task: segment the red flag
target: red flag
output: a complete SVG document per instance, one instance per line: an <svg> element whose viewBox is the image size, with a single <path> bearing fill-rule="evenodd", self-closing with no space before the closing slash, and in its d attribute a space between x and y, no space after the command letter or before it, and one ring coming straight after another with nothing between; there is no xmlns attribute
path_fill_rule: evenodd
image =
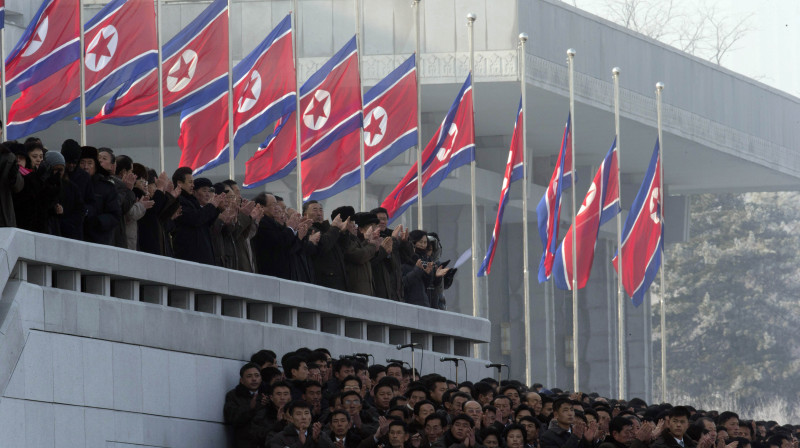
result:
<svg viewBox="0 0 800 448"><path fill-rule="evenodd" d="M157 61L157 49L154 6L150 0L114 0L108 4L85 25L85 46L86 50L85 67L85 97L87 105L120 85L134 75L146 69L147 65ZM76 60L46 79L23 90L22 95L13 104L9 112L8 135L14 139L45 129L65 117L79 113L80 82L79 78L80 62Z"/></svg>
<svg viewBox="0 0 800 448"><path fill-rule="evenodd" d="M295 74L292 55L291 16L286 16L272 32L246 57L234 69L234 143L235 153L254 136L280 117L285 107L295 102ZM190 166L196 174L230 160L227 151L229 142L228 123L228 95L227 86L210 86L206 90L217 89L217 94L210 102L185 109L181 117L181 132L178 142L182 152L180 166ZM213 92L203 92L207 95Z"/></svg>
<svg viewBox="0 0 800 448"><path fill-rule="evenodd" d="M20 39L6 59L6 96L13 96L23 89L44 79L80 57L79 0L44 0Z"/></svg>
<svg viewBox="0 0 800 448"><path fill-rule="evenodd" d="M422 193L424 197L440 185L450 172L459 167L469 163L475 159L475 149L472 88L471 75L469 75L441 125L422 153L423 164L422 169ZM387 210L391 222L398 217L417 200L417 166L415 163L398 185L383 202L381 206Z"/></svg>
<svg viewBox="0 0 800 448"><path fill-rule="evenodd" d="M606 222L620 212L616 139L600 166L577 214L575 222L569 229L561 245L556 252L553 267L553 274L555 285L560 289L571 290L573 275L572 247L572 235L575 230L577 266L577 285L578 289L584 288L588 282L593 262L594 252L600 228Z"/></svg>
<svg viewBox="0 0 800 448"><path fill-rule="evenodd" d="M364 95L364 132L365 178L409 148L417 144L417 125L416 120L417 106L415 58L411 56ZM303 186L304 200L323 200L360 183L360 155L358 139L349 134L322 153L303 161Z"/></svg>
<svg viewBox="0 0 800 448"><path fill-rule="evenodd" d="M300 90L301 130L302 160L311 157L325 150L338 140L358 129L361 124L361 97L355 36L303 84ZM296 147L295 120L293 115L287 120L282 120L284 124L260 146L260 150L247 162L247 170L243 186L250 188L285 176L293 169L296 162ZM290 113L294 113L295 107L288 106L284 113L284 119Z"/></svg>
<svg viewBox="0 0 800 448"><path fill-rule="evenodd" d="M208 103L212 99L202 94L204 88L214 83L227 86L228 58L228 19L227 0L215 0L191 23L166 44L163 48L164 57L162 74L164 115L168 116L191 104ZM98 115L88 120L88 124L104 121L110 124L130 125L154 121L158 116L158 106L157 67L154 63L149 70L130 80L105 104Z"/></svg>
<svg viewBox="0 0 800 448"><path fill-rule="evenodd" d="M522 132L523 128L524 112L522 108L522 100L521 98L518 110L517 119L516 119L503 181L495 224L490 242L487 251L477 274L479 277L488 275L491 271L491 267L498 243L504 210L509 200L509 192L510 184L515 181L523 178L524 170L524 153Z"/></svg>
<svg viewBox="0 0 800 448"><path fill-rule="evenodd" d="M543 247L543 252L538 273L538 279L540 283L550 278L557 248L560 218L562 191L572 186L572 154L571 131L571 120L569 115L565 126L559 156L547 190L537 206L537 214L538 228Z"/></svg>
<svg viewBox="0 0 800 448"><path fill-rule="evenodd" d="M657 139L647 172L627 217L622 236L622 245L620 249L622 253L623 271L622 276L624 288L636 306L642 303L644 295L657 275L660 266L663 249L663 220L661 198L661 163L659 155L659 143ZM611 262L617 270L617 255Z"/></svg>

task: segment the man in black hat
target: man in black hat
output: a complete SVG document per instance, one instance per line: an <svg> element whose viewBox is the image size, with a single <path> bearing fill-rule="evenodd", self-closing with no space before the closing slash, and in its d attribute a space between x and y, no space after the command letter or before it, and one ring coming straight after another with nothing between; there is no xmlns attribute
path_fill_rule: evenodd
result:
<svg viewBox="0 0 800 448"><path fill-rule="evenodd" d="M181 188L181 193L178 198L181 208L181 213L175 221L176 227L173 237L173 248L176 258L205 264L214 265L214 254L210 235L211 227L219 215L223 207L222 202L223 196L211 196L208 203L202 206L193 193L195 189L210 189L213 185L210 180L203 178L193 179L191 167L179 167L172 176L174 185Z"/></svg>
<svg viewBox="0 0 800 448"><path fill-rule="evenodd" d="M86 241L102 244L113 245L114 241L114 233L122 218L122 212L114 183L109 178L109 173L99 164L97 148L85 146L81 148L80 163L80 168L90 176L93 194L92 204L85 204L87 208L87 214L84 224L84 234Z"/></svg>
<svg viewBox="0 0 800 448"><path fill-rule="evenodd" d="M65 160L65 170L69 179L77 188L81 195L83 202L87 205L92 203L94 199L94 194L91 179L87 172L81 169L77 169L81 158L81 147L78 142L72 139L67 139L62 144L61 153ZM81 230L81 239L83 238Z"/></svg>

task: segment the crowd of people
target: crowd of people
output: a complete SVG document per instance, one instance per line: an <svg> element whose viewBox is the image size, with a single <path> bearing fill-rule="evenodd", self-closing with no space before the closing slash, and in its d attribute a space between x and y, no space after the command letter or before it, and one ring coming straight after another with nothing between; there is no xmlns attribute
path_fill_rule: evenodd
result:
<svg viewBox="0 0 800 448"><path fill-rule="evenodd" d="M446 309L445 290L452 284L456 269L447 267L448 261L440 261L441 247L438 235L420 230L387 227L388 213L382 208L357 213L351 205L334 209L327 221L321 203L307 200L301 212L288 207L280 196L263 192L250 199L245 198L234 179L216 183L204 177L195 178L190 167L179 167L171 177L135 162L129 155L116 155L111 148L81 146L74 140L64 140L60 151L47 150L39 138L31 137L23 143L8 141L0 144L0 203L2 210L0 226L13 227L233 269L315 284L326 287L439 309Z"/></svg>
<svg viewBox="0 0 800 448"><path fill-rule="evenodd" d="M637 397L629 400L611 399L598 395L544 388L542 384L526 385L514 380L498 382L491 378L458 384L438 374L420 376L400 363L368 365L368 357L344 356L334 361L327 349L302 348L281 357L279 370L275 352L260 350L240 370L239 384L227 393L223 411L225 422L231 427L236 447L307 448L758 448L797 448L800 426L780 425L776 422L747 420L730 411L704 410L685 405L649 404Z"/></svg>

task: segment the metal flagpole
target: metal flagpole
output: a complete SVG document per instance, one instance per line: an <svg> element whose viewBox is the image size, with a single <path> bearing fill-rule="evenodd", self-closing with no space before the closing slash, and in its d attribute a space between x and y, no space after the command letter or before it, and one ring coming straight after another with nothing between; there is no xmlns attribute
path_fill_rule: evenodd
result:
<svg viewBox="0 0 800 448"><path fill-rule="evenodd" d="M362 125L359 130L360 134L359 146L360 156L360 202L362 211L367 211L366 202L365 158L363 121L365 118L363 108L363 79L361 67L361 56L362 46L361 41L362 35L361 12L361 7L360 0L355 0L356 16L356 34L357 56L359 79L359 90L361 101Z"/></svg>
<svg viewBox="0 0 800 448"><path fill-rule="evenodd" d="M162 15L162 0L156 0L157 34L157 50L158 64L157 68L158 86L158 108L159 150L160 172L166 171L165 162L164 135L163 92L163 64L162 41L162 32L161 21Z"/></svg>
<svg viewBox="0 0 800 448"><path fill-rule="evenodd" d="M531 385L533 380L532 367L533 369L531 330L530 301L528 233L528 189L526 143L527 139L526 110L526 69L525 63L526 51L525 46L528 39L527 33L520 33L518 37L520 44L519 63L521 75L520 85L521 89L522 125L522 163L523 167L522 186L523 259L524 305L525 342L526 376L526 384Z"/></svg>
<svg viewBox="0 0 800 448"><path fill-rule="evenodd" d="M302 186L302 174L301 157L302 153L301 142L301 122L300 99L300 71L299 66L297 24L298 24L298 0L293 0L293 30L292 34L293 38L293 53L296 76L296 112L295 116L296 124L296 166L297 210L302 210L303 199Z"/></svg>
<svg viewBox="0 0 800 448"><path fill-rule="evenodd" d="M228 146L229 156L229 177L231 180L235 180L235 171L234 160L235 156L234 151L234 142L233 103L233 66L231 28L231 7L232 0L228 0L228 138L229 142Z"/></svg>
<svg viewBox="0 0 800 448"><path fill-rule="evenodd" d="M471 217L471 237L472 281L473 315L478 317L481 315L478 298L478 283L477 271L478 267L477 254L477 237L476 220L477 216L476 197L476 161L474 157L470 165L470 169ZM474 13L467 13L467 19L469 50L469 67L471 79L473 106L473 120L475 111L474 106L475 91L474 87L475 83L474 62L474 23L477 17ZM446 132L449 130L442 130Z"/></svg>
<svg viewBox="0 0 800 448"><path fill-rule="evenodd" d="M667 393L667 373L666 360L667 338L666 330L665 326L666 322L666 295L664 275L665 265L665 255L663 250L661 256L660 279L660 289L661 301L660 314L661 336L661 396L662 402L666 401ZM662 91L664 88L664 83L657 81L656 86L657 112L657 124L659 147L659 176L660 180L659 191L659 201L662 227L664 224L664 201L663 156L662 115Z"/></svg>
<svg viewBox="0 0 800 448"><path fill-rule="evenodd" d="M576 221L576 187L575 183L576 179L575 160L575 139L574 88L574 58L576 53L574 49L567 49L569 72L569 98L571 143L570 148L572 161L571 162L571 193L572 199L571 210L573 227ZM579 352L578 348L579 330L578 309L577 276L576 235L575 231L572 232L572 283L571 287L572 291L573 307L572 313L573 329L573 339L574 391L579 391Z"/></svg>
<svg viewBox="0 0 800 448"><path fill-rule="evenodd" d="M626 398L627 390L627 374L626 351L625 322L624 294L623 293L623 271L621 246L622 242L622 212L617 214L616 222L617 228L617 302L618 326L617 330L618 344L618 396L622 399ZM620 70L617 66L612 69L612 74L614 86L614 107L617 162L617 179L618 193L621 189L620 146L620 115L619 92L619 80ZM621 207L621 195L618 194Z"/></svg>
<svg viewBox="0 0 800 448"><path fill-rule="evenodd" d="M81 145L86 145L86 113L85 90L85 32L83 24L84 23L83 0L79 0L79 42L81 54L80 57L80 114L80 133Z"/></svg>
<svg viewBox="0 0 800 448"><path fill-rule="evenodd" d="M413 6L415 9L415 14L414 18L415 24L415 30L416 72L417 104L417 134L418 138L417 149L417 228L422 230L423 226L423 216L422 177L422 131L421 116L422 112L421 95L421 66L420 33L420 0L413 0Z"/></svg>
<svg viewBox="0 0 800 448"><path fill-rule="evenodd" d="M5 90L6 82L5 59L5 50L4 46L5 38L5 25L3 22L0 29L0 85L2 88L2 97L1 101L2 105L2 115L0 118L2 120L2 124L0 124L0 135L2 135L2 126L7 124L7 109L6 88Z"/></svg>

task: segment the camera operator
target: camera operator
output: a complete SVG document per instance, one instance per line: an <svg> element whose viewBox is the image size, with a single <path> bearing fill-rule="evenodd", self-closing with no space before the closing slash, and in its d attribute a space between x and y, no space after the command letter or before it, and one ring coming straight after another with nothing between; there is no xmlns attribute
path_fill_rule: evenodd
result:
<svg viewBox="0 0 800 448"><path fill-rule="evenodd" d="M410 260L406 260L403 265L403 285L406 302L422 306L441 308L440 299L439 290L443 291L444 277L449 275L451 284L453 272L449 274L452 270L436 262L441 251L441 247L438 243L438 238L432 237L422 230L414 230L409 235L409 241L414 245L414 254Z"/></svg>

